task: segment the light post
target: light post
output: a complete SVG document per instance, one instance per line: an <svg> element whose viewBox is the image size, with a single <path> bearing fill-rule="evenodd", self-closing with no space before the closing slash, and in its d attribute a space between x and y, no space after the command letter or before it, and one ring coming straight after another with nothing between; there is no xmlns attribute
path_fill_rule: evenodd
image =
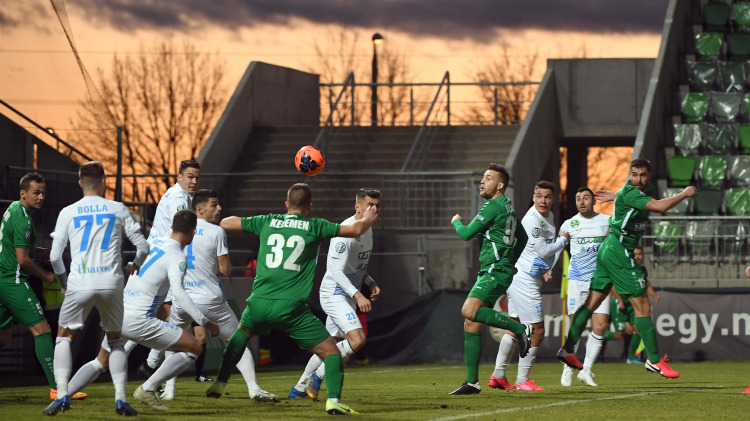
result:
<svg viewBox="0 0 750 421"><path fill-rule="evenodd" d="M372 35L373 48L372 71L371 103L371 122L372 126L378 126L378 119L377 110L378 106L377 85L378 75L377 52L377 45L384 42L383 36L378 33Z"/></svg>

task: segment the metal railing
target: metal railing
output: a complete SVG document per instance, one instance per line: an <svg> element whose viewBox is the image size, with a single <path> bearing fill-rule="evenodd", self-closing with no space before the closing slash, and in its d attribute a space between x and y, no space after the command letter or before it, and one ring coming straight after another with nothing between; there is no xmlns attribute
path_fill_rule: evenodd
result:
<svg viewBox="0 0 750 421"><path fill-rule="evenodd" d="M649 261L649 279L659 286L716 288L721 287L750 287L750 280L745 275L745 269L750 263L748 236L750 232L750 216L652 216L649 232L643 236L642 242Z"/></svg>
<svg viewBox="0 0 750 421"><path fill-rule="evenodd" d="M445 110L447 118L447 125L450 125L450 74L446 71L422 124L413 142L409 152L401 168L401 172L418 170L425 170L427 162L427 156L438 129L438 124L441 117L441 111ZM441 92L444 86L446 87L445 92L445 97L441 97ZM435 115L433 117L433 111L437 111Z"/></svg>
<svg viewBox="0 0 750 421"><path fill-rule="evenodd" d="M329 114L319 132L314 143L315 147L326 153L335 140L338 130L330 132L335 125L340 127L342 122L346 120L347 115L351 115L351 120L354 121L355 107L353 103L355 83L353 72L350 72L342 86L335 102L331 103ZM337 113L339 104L347 89L351 89L350 96L352 100L350 104L349 113L344 112L340 114L338 118L334 120L334 115ZM338 125L334 124L335 120L338 120Z"/></svg>

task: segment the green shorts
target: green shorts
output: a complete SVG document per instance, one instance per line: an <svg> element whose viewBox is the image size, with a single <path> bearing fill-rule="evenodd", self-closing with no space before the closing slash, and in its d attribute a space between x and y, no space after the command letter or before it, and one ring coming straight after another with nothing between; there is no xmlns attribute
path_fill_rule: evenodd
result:
<svg viewBox="0 0 750 421"><path fill-rule="evenodd" d="M15 282L15 278L5 278L0 280L0 328L10 328L15 321L26 326L31 327L45 321L43 310L41 304L26 280L22 280L19 284Z"/></svg>
<svg viewBox="0 0 750 421"><path fill-rule="evenodd" d="M628 302L626 302L624 310L619 310L616 298L612 298L611 303L611 313L614 326L616 331L620 331L621 332L625 330L625 324L626 322L631 324L631 326L635 326L635 315L633 306Z"/></svg>
<svg viewBox="0 0 750 421"><path fill-rule="evenodd" d="M272 329L278 330L286 334L296 342L303 349L311 349L331 336L323 324L310 310L306 303L296 301L255 298L251 296L247 301L247 305L241 316L241 323L248 333L263 336L268 335Z"/></svg>
<svg viewBox="0 0 750 421"><path fill-rule="evenodd" d="M506 267L504 266L499 269L494 265L480 269L477 279L468 296L470 298L477 298L483 301L486 307L492 308L497 300L504 294L505 294L513 279L513 266Z"/></svg>
<svg viewBox="0 0 750 421"><path fill-rule="evenodd" d="M611 289L612 285L614 285L618 294L625 299L632 297L637 297L646 293L646 281L638 264L630 255L624 247L612 237L608 237L599 249L596 258L596 266L590 286L591 290L608 294Z"/></svg>

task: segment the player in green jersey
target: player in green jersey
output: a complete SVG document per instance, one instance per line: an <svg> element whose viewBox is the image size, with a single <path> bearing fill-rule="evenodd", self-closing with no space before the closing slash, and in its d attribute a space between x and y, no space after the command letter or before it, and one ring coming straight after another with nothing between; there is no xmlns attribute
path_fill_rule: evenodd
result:
<svg viewBox="0 0 750 421"><path fill-rule="evenodd" d="M515 270L514 265L526 245L527 237L525 230L519 227L519 221L510 200L504 195L510 178L509 174L503 166L492 163L484 173L480 186L480 196L486 199L477 215L468 225L464 225L459 214L454 215L451 222L461 238L466 241L477 237L481 244L479 259L481 266L477 279L462 307L461 313L464 318L464 339L466 374L465 382L450 395L477 394L482 390L478 380L478 372L481 353L481 331L485 324L511 331L518 336L520 357L525 357L530 347L529 336L531 332L530 326L519 323L493 310L494 304L500 296L504 294L512 281Z"/></svg>
<svg viewBox="0 0 750 421"><path fill-rule="evenodd" d="M24 175L20 182L20 199L12 203L5 212L0 223L0 347L8 342L11 336L11 328L15 321L28 327L34 338L37 359L41 364L50 386L52 393L56 394L56 384L53 372L54 345L50 327L43 314L42 307L27 281L29 275L35 276L50 284L54 283L53 273L43 269L34 262L36 251L36 234L32 214L42 207L47 192L43 176L35 172Z"/></svg>
<svg viewBox="0 0 750 421"><path fill-rule="evenodd" d="M664 213L686 198L697 195L697 189L691 185L674 197L658 200L649 196L646 191L652 176L650 161L643 159L634 159L630 165L628 182L616 194L613 214L609 220L610 227L609 234L597 253L596 267L590 286L590 293L584 305L578 309L572 319L565 345L556 355L559 359L573 368L581 370L582 366L573 349L592 313L607 296L613 285L621 296L632 304L635 312L635 325L643 340L649 355L645 366L647 370L669 378L679 377L679 373L671 369L667 363L667 356L660 357L655 330L651 318L651 308L642 272L634 257L634 250L643 234L651 212ZM597 199L610 199L601 196L606 192L597 191Z"/></svg>
<svg viewBox="0 0 750 421"><path fill-rule="evenodd" d="M363 213L362 218L349 225L341 225L318 218L308 218L312 204L312 192L307 184L297 183L288 190L286 203L288 214L273 214L242 218L232 216L222 220L220 226L228 231L243 231L257 235L260 240L256 275L251 295L248 299L237 330L227 344L216 380L206 393L208 397L220 397L233 370L243 353L248 340L254 335L267 335L272 328L287 333L302 349L309 349L325 362L325 379L328 386L328 399L325 410L330 414L357 414L351 408L340 402L343 379L343 363L339 349L321 321L313 315L307 305L312 289L319 245L323 240L335 237L356 238L366 232L378 218L377 206L369 206Z"/></svg>

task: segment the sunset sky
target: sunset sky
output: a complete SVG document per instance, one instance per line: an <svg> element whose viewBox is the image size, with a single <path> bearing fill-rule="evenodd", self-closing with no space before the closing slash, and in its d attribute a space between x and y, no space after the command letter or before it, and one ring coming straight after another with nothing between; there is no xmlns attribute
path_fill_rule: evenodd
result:
<svg viewBox="0 0 750 421"><path fill-rule="evenodd" d="M367 64L372 56L371 34L378 31L386 38L385 46L406 54L417 81L438 82L445 71L450 71L452 82L470 81L475 68L491 60L503 46L520 58L538 51L540 57L536 80L541 80L547 58L574 57L585 51L586 57L653 57L657 55L667 0L637 0L628 2L605 0L542 0L520 1L484 0L458 2L443 0L384 0L371 2L336 0L321 1L283 0L210 2L203 0L166 1L126 0L54 0L55 5L64 5L80 55L91 76L97 81L99 68L107 70L114 54L136 54L141 46L148 46L172 36L194 42L203 51L217 53L228 65L227 88L232 91L250 61L260 61L301 69L310 69L316 64L315 45L326 45L328 35L342 25L357 35L362 45L357 55ZM0 98L15 106L46 127L52 127L64 138L72 126L70 122L86 92L82 77L49 0L0 0ZM358 78L367 79L369 73Z"/></svg>

